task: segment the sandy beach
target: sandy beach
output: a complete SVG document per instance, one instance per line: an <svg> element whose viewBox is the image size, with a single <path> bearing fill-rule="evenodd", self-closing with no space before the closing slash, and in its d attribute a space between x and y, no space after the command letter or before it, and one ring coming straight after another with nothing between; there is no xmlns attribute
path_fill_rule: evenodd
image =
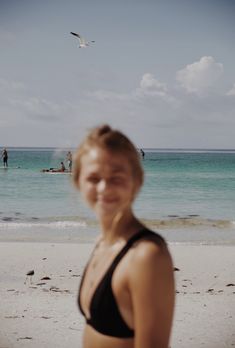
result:
<svg viewBox="0 0 235 348"><path fill-rule="evenodd" d="M33 348L59 347L81 348L83 319L77 308L76 300L78 287L82 271L93 245L89 243L19 242L0 242L0 273L1 289L0 334L0 348L17 348L26 347ZM197 348L201 347L212 348L222 348L235 347L235 245L194 245L170 244L169 247L171 251L175 267L176 291L176 304L173 330L171 340L171 348ZM26 279L26 273L34 269L35 275Z"/></svg>

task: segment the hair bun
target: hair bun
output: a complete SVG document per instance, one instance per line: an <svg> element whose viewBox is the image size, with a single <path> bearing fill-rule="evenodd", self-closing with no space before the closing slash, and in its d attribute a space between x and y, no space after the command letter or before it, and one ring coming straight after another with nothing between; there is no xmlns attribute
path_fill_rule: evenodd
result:
<svg viewBox="0 0 235 348"><path fill-rule="evenodd" d="M99 127L98 131L98 135L101 136L108 133L112 131L111 127L108 125L106 124L104 125L100 127Z"/></svg>

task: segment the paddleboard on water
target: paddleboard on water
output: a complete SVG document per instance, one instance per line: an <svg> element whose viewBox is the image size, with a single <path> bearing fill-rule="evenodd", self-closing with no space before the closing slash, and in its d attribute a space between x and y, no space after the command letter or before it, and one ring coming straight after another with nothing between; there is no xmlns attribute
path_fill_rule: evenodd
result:
<svg viewBox="0 0 235 348"><path fill-rule="evenodd" d="M67 170L62 171L62 170L54 168L49 168L51 169L42 169L41 172L49 174L71 174L71 171Z"/></svg>

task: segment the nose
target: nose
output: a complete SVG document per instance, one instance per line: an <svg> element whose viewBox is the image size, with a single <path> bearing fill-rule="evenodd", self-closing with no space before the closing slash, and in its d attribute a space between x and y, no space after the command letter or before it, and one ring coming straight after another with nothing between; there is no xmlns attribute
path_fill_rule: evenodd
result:
<svg viewBox="0 0 235 348"><path fill-rule="evenodd" d="M100 193L104 192L105 191L107 187L107 183L106 180L101 180L98 185L97 188L97 192Z"/></svg>

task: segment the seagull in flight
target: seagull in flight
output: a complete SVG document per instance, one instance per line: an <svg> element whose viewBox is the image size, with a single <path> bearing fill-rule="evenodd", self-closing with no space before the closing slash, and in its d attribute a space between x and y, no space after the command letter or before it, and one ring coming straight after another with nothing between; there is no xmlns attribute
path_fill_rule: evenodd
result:
<svg viewBox="0 0 235 348"><path fill-rule="evenodd" d="M94 41L87 41L77 33L73 32L70 32L70 34L71 34L78 38L79 40L79 48L85 48L89 46L91 42L92 43L96 42Z"/></svg>

